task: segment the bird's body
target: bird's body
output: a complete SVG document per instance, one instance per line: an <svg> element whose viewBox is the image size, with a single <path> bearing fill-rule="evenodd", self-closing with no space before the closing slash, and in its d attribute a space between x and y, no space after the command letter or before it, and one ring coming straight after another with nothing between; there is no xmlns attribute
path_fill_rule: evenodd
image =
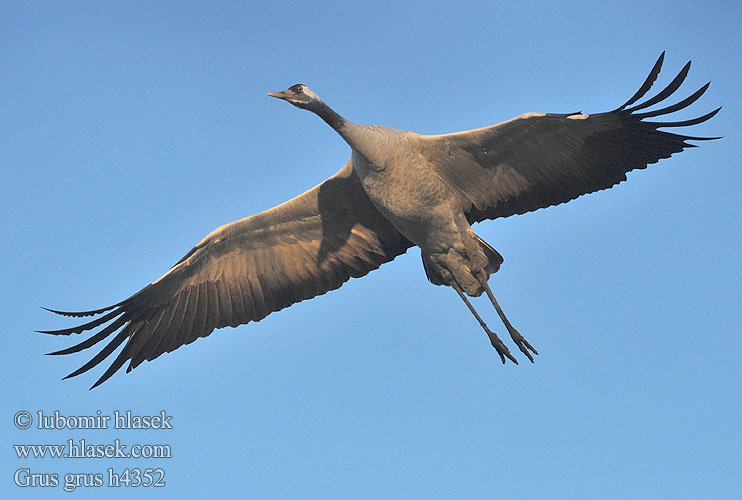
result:
<svg viewBox="0 0 742 500"><path fill-rule="evenodd" d="M421 249L424 254L437 257L454 249L460 251L471 245L473 232L451 189L437 176L430 161L421 151L421 140L418 134L377 126L363 128L372 133L362 133L358 140L349 141L352 145L351 164L368 198L384 217L406 238ZM383 154L388 150L394 151L393 155Z"/></svg>
<svg viewBox="0 0 742 500"><path fill-rule="evenodd" d="M439 159L426 153L424 138L420 134L377 125L357 125L344 119L335 120L325 119L352 148L350 164L368 198L377 210L408 240L421 249L426 271L435 284L448 284L449 279L443 278L450 270L459 276L458 282L469 295L480 296L484 290L474 275L492 269L496 270L503 259L495 252L499 261L491 264L481 248L480 240L472 230L455 194L436 172L434 166ZM448 264L443 269L438 263L443 261Z"/></svg>
<svg viewBox="0 0 742 500"><path fill-rule="evenodd" d="M719 109L695 119L675 122L648 122L643 119L668 114L691 105L706 91L708 84L678 103L652 112L636 112L662 101L678 89L688 72L690 62L664 90L645 102L631 106L645 95L659 74L664 52L639 90L630 100L614 111L592 115L528 113L491 127L443 135L424 135L376 125L357 125L339 115L305 85L297 84L284 91L268 94L317 114L341 136L351 148L351 157L339 172L311 190L272 209L218 228L206 237L163 276L124 301L106 308L75 313L53 311L70 316L104 315L78 327L45 332L64 335L101 327L100 331L79 344L52 354L67 354L87 348L118 332L100 353L70 376L75 376L95 366L126 341L125 346L95 385L102 383L129 359L128 370L223 327L258 321L270 313L341 286L349 277L361 277L415 245L420 248L426 276L433 284L452 286L478 320L502 359L516 360L474 309L467 297L486 293L515 343L532 362L536 351L508 321L488 285L489 276L500 268L502 256L474 233L471 223L523 213L569 201L580 195L606 189L626 179L626 174L693 145L685 141L708 139L659 131L661 127L691 126L711 118Z"/></svg>

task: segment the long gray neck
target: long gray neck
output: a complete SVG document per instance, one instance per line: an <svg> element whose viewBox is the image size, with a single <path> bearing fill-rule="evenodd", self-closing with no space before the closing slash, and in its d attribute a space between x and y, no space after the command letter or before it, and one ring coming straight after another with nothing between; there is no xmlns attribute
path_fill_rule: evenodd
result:
<svg viewBox="0 0 742 500"><path fill-rule="evenodd" d="M322 118L327 124L340 133L340 130L348 123L347 120L337 113L335 111L322 101L321 101L310 108L313 112Z"/></svg>
<svg viewBox="0 0 742 500"><path fill-rule="evenodd" d="M363 134L359 135L359 131L362 130L362 127L344 118L322 101L319 101L309 109L320 117L338 133L351 148L355 149L361 145L358 142Z"/></svg>

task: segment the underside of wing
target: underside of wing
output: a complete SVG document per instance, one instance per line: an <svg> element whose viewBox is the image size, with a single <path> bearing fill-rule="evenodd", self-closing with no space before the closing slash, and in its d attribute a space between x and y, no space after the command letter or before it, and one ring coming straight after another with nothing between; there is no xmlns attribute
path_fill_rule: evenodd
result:
<svg viewBox="0 0 742 500"><path fill-rule="evenodd" d="M649 91L659 74L664 57L663 52L641 88L622 106L610 112L597 114L557 114L529 113L495 126L451 134L421 137L422 148L439 176L454 192L471 222L525 213L569 201L581 195L608 188L626 179L627 172L645 167L693 145L688 140L708 140L716 137L696 137L664 131L660 128L690 126L704 122L714 116L720 108L694 119L678 121L645 121L649 118L665 115L688 107L701 97L710 84L705 85L688 97L674 104L651 111L641 111L665 100L679 88L689 71L690 63L657 95L639 104L633 105Z"/></svg>
<svg viewBox="0 0 742 500"><path fill-rule="evenodd" d="M339 287L350 278L362 276L406 251L412 245L370 203L349 162L337 174L313 189L277 207L221 227L210 234L159 279L120 303L98 310L79 312L50 311L63 315L76 317L102 315L97 319L76 327L42 332L59 335L67 335L100 328L82 343L50 354L69 354L86 349L112 336L107 345L87 363L67 376L76 376L97 365L124 343L123 349L93 387L105 381L129 360L127 372L142 363L210 334L214 329L258 321L273 312Z"/></svg>

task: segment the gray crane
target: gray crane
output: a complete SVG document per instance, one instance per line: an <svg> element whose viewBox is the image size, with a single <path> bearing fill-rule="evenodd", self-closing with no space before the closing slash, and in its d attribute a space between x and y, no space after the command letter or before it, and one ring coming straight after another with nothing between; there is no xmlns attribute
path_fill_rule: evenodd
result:
<svg viewBox="0 0 742 500"><path fill-rule="evenodd" d="M708 83L684 100L664 108L639 112L666 99L677 90L688 74L690 61L660 93L637 105L657 79L665 56L663 51L641 88L624 104L613 111L596 114L560 114L528 113L493 126L451 134L425 135L374 125L359 125L344 119L303 83L283 91L267 94L317 114L345 140L352 150L350 159L335 175L301 195L264 212L221 226L203 239L161 277L124 301L104 308L81 312L49 311L70 317L101 316L77 327L43 332L62 336L102 328L79 344L49 354L70 354L86 349L113 335L112 340L88 362L64 378L76 376L99 364L123 343L124 347L91 389L105 381L128 360L127 371L211 333L215 329L258 321L275 311L338 288L351 277L361 277L416 245L421 249L424 270L431 284L452 286L481 325L502 360L518 362L498 336L489 329L466 296L487 295L516 345L530 361L537 352L509 322L488 285L489 276L499 270L504 258L471 230L474 222L520 214L566 202L624 181L627 173L693 146L688 140L709 140L717 137L696 137L666 132L658 128L692 126L712 118L720 108L697 118L678 121L651 122L644 119L673 113L694 103L708 89Z"/></svg>

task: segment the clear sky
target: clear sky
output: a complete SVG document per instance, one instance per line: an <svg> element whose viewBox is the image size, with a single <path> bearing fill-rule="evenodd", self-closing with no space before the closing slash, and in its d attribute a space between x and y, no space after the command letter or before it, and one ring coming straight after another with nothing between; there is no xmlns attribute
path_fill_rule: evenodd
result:
<svg viewBox="0 0 742 500"><path fill-rule="evenodd" d="M740 2L514 2L408 2L0 2L0 134L3 288L0 321L3 388L0 493L4 498L57 498L67 473L102 474L106 485L79 489L69 498L395 498L654 499L737 498L742 484L740 257L740 24ZM504 365L453 290L428 284L416 249L339 290L235 329L227 328L87 391L103 369L69 380L59 380L91 357L89 353L60 357L42 355L82 340L33 333L76 324L38 306L81 311L118 302L158 277L213 228L281 203L327 178L346 162L350 148L318 118L265 95L299 82L307 84L347 118L430 134L491 125L528 111L600 113L617 107L636 91L662 50L668 50L659 85L666 84L690 58L694 63L680 98L711 80L711 88L684 119L724 106L720 114L691 133L725 136L628 176L630 182L558 207L478 225L474 229L503 255L506 263L490 282L510 319L540 352L535 364ZM17 412L54 414L68 416L114 415L114 411L173 416L170 430L69 430L16 429ZM12 444L60 444L70 439L96 444L169 444L171 459L19 459ZM108 487L108 469L163 469L165 487ZM17 487L13 478L18 469L60 475L57 488ZM485 298L473 301L496 332L508 337Z"/></svg>

